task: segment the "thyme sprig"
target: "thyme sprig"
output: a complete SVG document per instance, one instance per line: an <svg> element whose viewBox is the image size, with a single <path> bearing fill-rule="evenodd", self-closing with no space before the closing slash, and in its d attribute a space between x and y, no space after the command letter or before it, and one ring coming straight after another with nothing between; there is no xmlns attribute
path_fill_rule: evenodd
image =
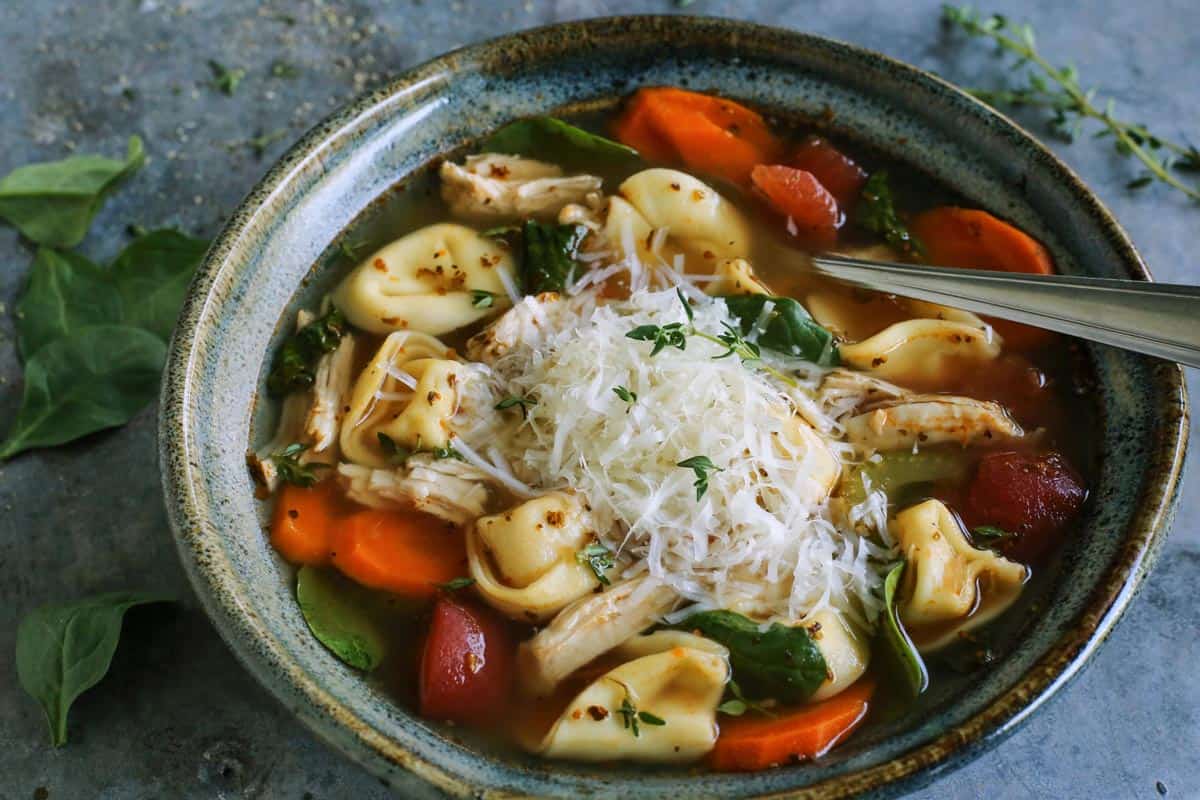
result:
<svg viewBox="0 0 1200 800"><path fill-rule="evenodd" d="M691 469L696 477L693 485L696 490L696 500L700 501L708 489L710 473L724 471L723 468L718 467L706 456L700 455L689 458L675 464L679 468Z"/></svg>
<svg viewBox="0 0 1200 800"><path fill-rule="evenodd" d="M635 738L640 736L639 723L654 726L663 726L667 724L665 720L649 712L639 710L632 702L628 687L618 681L625 691L625 696L620 707L616 711L623 719L625 729L631 730Z"/></svg>
<svg viewBox="0 0 1200 800"><path fill-rule="evenodd" d="M625 337L636 340L654 342L649 356L653 357L668 347L685 350L688 337L696 337L724 347L726 351L713 357L718 360L736 354L747 367L761 369L790 387L796 388L798 384L792 377L762 362L761 351L758 345L745 339L739 331L723 321L724 332L717 335L698 330L694 324L694 312L681 290L677 288L676 293L685 313L688 323L671 323L664 325L641 325L628 332Z"/></svg>
<svg viewBox="0 0 1200 800"><path fill-rule="evenodd" d="M575 554L577 562L590 568L597 579L601 584L607 586L611 584L611 580L607 576L607 571L615 567L615 560L612 551L598 541L593 541Z"/></svg>
<svg viewBox="0 0 1200 800"><path fill-rule="evenodd" d="M280 451L271 455L270 459L275 463L280 479L287 483L306 488L314 485L320 480L315 469L328 469L332 465L316 462L304 463L300 461L301 455L308 449L308 445L296 442L292 442Z"/></svg>
<svg viewBox="0 0 1200 800"><path fill-rule="evenodd" d="M983 15L968 5L959 7L943 5L943 19L947 25L959 28L970 36L988 38L995 42L1001 55L1008 53L1016 56L1012 70L1030 67L1024 74L1026 84L1017 88L993 90L967 89L972 95L990 104L1045 108L1053 112L1050 127L1051 132L1069 144L1082 132L1084 122L1089 119L1100 122L1104 127L1094 137L1112 136L1117 153L1136 158L1148 171L1126 184L1129 189L1138 189L1158 180L1194 199L1200 200L1200 188L1181 181L1171 170L1200 172L1200 151L1194 145L1177 143L1151 133L1144 124L1131 122L1116 117L1114 100L1100 101L1097 88L1083 89L1077 69L1071 64L1056 68L1037 49L1035 33L1029 24L1014 25L1000 14Z"/></svg>

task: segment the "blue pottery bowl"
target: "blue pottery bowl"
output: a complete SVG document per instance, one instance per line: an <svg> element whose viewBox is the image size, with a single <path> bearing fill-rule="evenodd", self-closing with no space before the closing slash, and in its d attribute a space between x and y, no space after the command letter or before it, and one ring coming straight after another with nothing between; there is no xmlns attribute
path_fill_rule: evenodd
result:
<svg viewBox="0 0 1200 800"><path fill-rule="evenodd" d="M172 345L162 401L160 445L167 504L182 560L204 606L227 642L254 675L318 734L407 795L437 787L460 796L726 797L888 795L962 763L1008 735L1079 671L1135 594L1168 530L1184 456L1188 412L1182 371L1175 365L1103 347L1086 348L1096 378L1083 402L1097 409L1095 481L1080 533L1029 594L1038 609L1015 613L997 636L998 661L965 677L940 679L920 706L898 717L877 721L819 761L750 774L707 774L697 770L549 763L465 739L462 732L417 718L322 648L307 629L293 597L293 571L268 547L264 515L245 465L246 450L269 437L272 410L263 390L264 365L299 307L310 306L347 265L336 260L334 242L422 167L520 115L608 108L620 96L642 85L682 85L745 100L783 117L819 119L830 131L913 165L961 193L969 203L1008 217L1047 244L1064 273L1150 279L1142 260L1110 214L1071 171L1013 123L934 76L870 51L795 32L717 19L637 16L572 23L509 36L435 59L341 110L306 134L251 192L218 238L194 283Z"/></svg>

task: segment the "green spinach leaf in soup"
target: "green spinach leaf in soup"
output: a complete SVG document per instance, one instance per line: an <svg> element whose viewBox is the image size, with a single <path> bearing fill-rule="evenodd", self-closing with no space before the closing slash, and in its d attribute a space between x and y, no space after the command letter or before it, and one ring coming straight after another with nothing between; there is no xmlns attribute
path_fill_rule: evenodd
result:
<svg viewBox="0 0 1200 800"><path fill-rule="evenodd" d="M747 696L774 698L786 703L801 702L810 697L827 678L827 665L820 650L807 630L801 626L790 627L775 622L764 630L756 623L746 617L731 611L720 610L696 613L672 627L697 633L722 644L729 649L733 675Z"/></svg>
<svg viewBox="0 0 1200 800"><path fill-rule="evenodd" d="M586 227L579 225L562 225L542 223L532 219L526 221L522 228L522 256L520 266L523 292L534 295L544 292L562 292L575 278L577 251L588 231Z"/></svg>
<svg viewBox="0 0 1200 800"><path fill-rule="evenodd" d="M90 433L125 424L142 408L157 397L159 380L165 357L166 344L158 337L140 328L117 325L94 325L78 328L40 348L25 364L23 397L15 421L0 446L0 459L6 459L29 448L54 446L68 442Z"/></svg>
<svg viewBox="0 0 1200 800"><path fill-rule="evenodd" d="M757 327L761 332L754 342L760 347L809 361L821 366L836 366L840 361L833 335L815 321L803 306L793 298L764 295L733 295L722 297L730 313L737 318L742 336L748 336ZM760 319L769 302L770 306L765 320Z"/></svg>
<svg viewBox="0 0 1200 800"><path fill-rule="evenodd" d="M20 684L42 707L49 725L52 744L59 746L67 742L67 720L69 709L76 698L101 680L107 672L118 643L124 614L133 606L170 601L166 596L145 593L118 592L93 597L74 604L38 608L22 620L17 631L16 668Z"/></svg>
<svg viewBox="0 0 1200 800"><path fill-rule="evenodd" d="M297 599L303 616L314 636L344 663L361 670L371 671L381 664L387 652L387 635L378 619L377 603L371 591L357 585L332 570L303 566L298 572L296 589Z"/></svg>
<svg viewBox="0 0 1200 800"><path fill-rule="evenodd" d="M83 239L93 218L107 196L121 180L136 171L144 162L144 150L140 137L132 136L129 140L125 160L89 155L75 156L57 161L21 166L0 180L0 217L8 221L34 243L64 248L73 247Z"/></svg>
<svg viewBox="0 0 1200 800"><path fill-rule="evenodd" d="M887 574L884 585L884 600L885 606L882 612L881 635L893 662L899 668L897 672L903 679L905 687L912 698L919 696L927 687L929 682L928 673L921 655L905 631L899 617L896 596L906 565L902 560L894 566Z"/></svg>
<svg viewBox="0 0 1200 800"><path fill-rule="evenodd" d="M522 119L505 126L485 140L480 147L481 152L524 156L559 165L567 169L586 169L596 165L616 167L633 163L639 158L637 151L624 145L574 126L553 117L542 116Z"/></svg>

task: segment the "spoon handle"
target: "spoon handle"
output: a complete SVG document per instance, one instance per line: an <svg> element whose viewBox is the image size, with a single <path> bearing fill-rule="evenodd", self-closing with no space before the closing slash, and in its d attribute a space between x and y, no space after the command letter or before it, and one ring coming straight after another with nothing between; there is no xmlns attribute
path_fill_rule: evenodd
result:
<svg viewBox="0 0 1200 800"><path fill-rule="evenodd" d="M1200 367L1200 287L1072 276L1038 275L881 262L829 255L812 258L816 272L853 285L950 306L1045 329L1174 361L1188 366Z"/></svg>

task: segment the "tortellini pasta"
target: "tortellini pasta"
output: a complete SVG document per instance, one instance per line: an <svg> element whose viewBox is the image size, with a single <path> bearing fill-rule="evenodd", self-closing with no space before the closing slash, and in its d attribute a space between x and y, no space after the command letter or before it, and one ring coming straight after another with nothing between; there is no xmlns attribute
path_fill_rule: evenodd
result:
<svg viewBox="0 0 1200 800"><path fill-rule="evenodd" d="M530 622L540 622L550 618L568 604L596 588L600 583L588 565L580 563L576 555L596 534L578 496L564 492L553 492L525 502L503 513L479 518L467 535L467 548L471 575L479 592L489 604L515 619Z"/></svg>
<svg viewBox="0 0 1200 800"><path fill-rule="evenodd" d="M752 235L751 227L740 211L707 184L685 173L669 169L655 168L638 172L620 185L619 193L644 219L652 229L667 228L671 237L695 252L707 253L716 258L744 258L750 254Z"/></svg>
<svg viewBox="0 0 1200 800"><path fill-rule="evenodd" d="M767 288L756 276L750 262L742 258L723 260L718 264L714 274L718 276L718 280L711 282L706 290L708 294L716 296L735 295L768 295L772 293Z"/></svg>
<svg viewBox="0 0 1200 800"><path fill-rule="evenodd" d="M805 502L816 505L824 501L836 485L841 473L841 463L812 427L802 417L794 415L785 420L782 441L776 441L775 446L779 454L792 458L802 466L801 476L791 488L798 493Z"/></svg>
<svg viewBox="0 0 1200 800"><path fill-rule="evenodd" d="M870 661L871 645L868 637L840 614L830 610L824 610L814 614L803 623L825 660L828 677L809 698L808 702L818 702L838 694L859 679L865 672Z"/></svg>
<svg viewBox="0 0 1200 800"><path fill-rule="evenodd" d="M998 443L1023 438L1024 432L1000 404L964 397L941 395L910 395L898 399L879 401L845 422L846 435L849 441L861 449L882 451L950 443L966 446L977 443Z"/></svg>
<svg viewBox="0 0 1200 800"><path fill-rule="evenodd" d="M951 368L959 368L966 363L982 363L996 358L1001 350L1001 340L992 330L964 322L941 319L915 319L893 324L876 334L860 342L840 345L841 361L850 366L886 380L927 384L945 380Z"/></svg>
<svg viewBox="0 0 1200 800"><path fill-rule="evenodd" d="M716 709L730 675L728 652L718 644L690 634L675 632L661 632L635 638L612 655L631 659L604 674L574 698L544 738L529 748L545 757L592 761L610 761L616 759L657 763L683 763L699 759L713 748L717 738ZM656 725L640 722L638 737L633 736L621 711L623 707L654 715L666 724Z"/></svg>
<svg viewBox="0 0 1200 800"><path fill-rule="evenodd" d="M510 302L505 285L515 285L515 265L511 253L496 241L462 225L439 222L400 238L373 254L346 277L333 293L333 302L356 327L375 333L409 330L436 336L464 327L508 306ZM485 290L495 297L487 308L475 307L473 293Z"/></svg>
<svg viewBox="0 0 1200 800"><path fill-rule="evenodd" d="M604 592L583 597L566 607L544 628L520 646L518 672L527 691L537 695L548 695L564 679L577 669L626 641L652 624L657 618L671 609L678 597L674 591L648 576L641 576L610 587Z"/></svg>
<svg viewBox="0 0 1200 800"><path fill-rule="evenodd" d="M453 353L435 338L415 332L397 332L388 336L355 384L339 437L343 458L357 464L380 468L388 466L389 461L380 440L381 433L397 445L412 450L429 450L448 447L452 431L449 422L457 411L460 392L470 373L462 363L452 359Z"/></svg>
<svg viewBox="0 0 1200 800"><path fill-rule="evenodd" d="M937 500L929 500L896 514L893 533L907 562L900 589L900 616L914 643L923 653L944 647L963 633L986 623L1004 611L1019 597L1027 576L1026 568L991 551L974 548L969 544L957 519L945 505Z"/></svg>

